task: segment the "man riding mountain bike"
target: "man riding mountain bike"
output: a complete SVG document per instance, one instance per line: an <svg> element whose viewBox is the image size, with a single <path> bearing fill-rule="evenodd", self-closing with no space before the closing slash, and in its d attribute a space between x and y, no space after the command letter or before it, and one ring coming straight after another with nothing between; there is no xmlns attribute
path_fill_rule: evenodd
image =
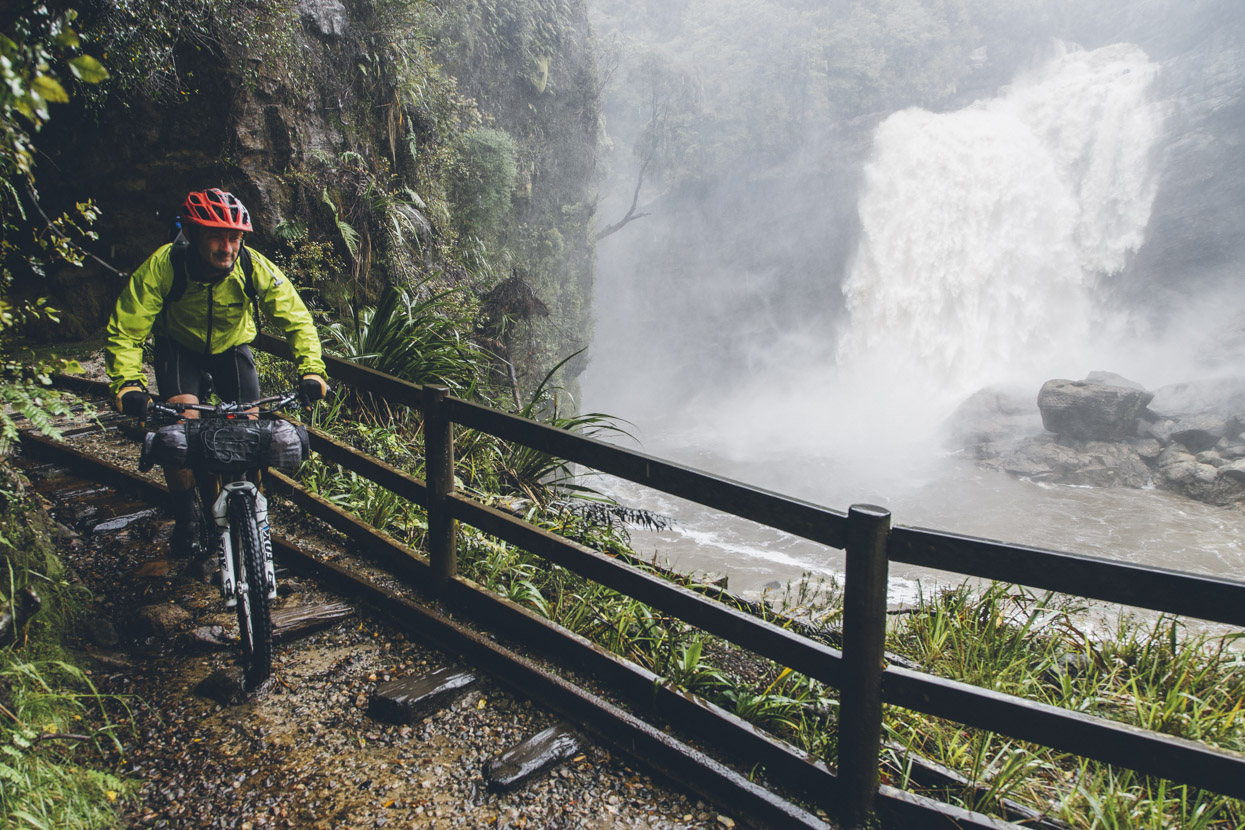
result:
<svg viewBox="0 0 1245 830"><path fill-rule="evenodd" d="M253 230L248 211L234 195L216 188L188 193L183 205L182 230L175 242L161 246L134 272L118 300L107 327L106 366L118 412L141 419L145 418L150 398L142 365L142 347L148 336L154 334L154 368L157 391L168 403L198 403L210 391L201 388L204 371L210 374L222 400L247 401L259 399L259 379L249 344L258 336L258 310L262 310L287 335L301 377L299 389L306 404L322 399L328 393L320 342L311 316L290 280L269 259L243 246L244 234ZM170 546L172 555L202 559L212 552L200 549L200 525L203 520L192 469L165 469L166 482L173 498L175 527Z"/></svg>

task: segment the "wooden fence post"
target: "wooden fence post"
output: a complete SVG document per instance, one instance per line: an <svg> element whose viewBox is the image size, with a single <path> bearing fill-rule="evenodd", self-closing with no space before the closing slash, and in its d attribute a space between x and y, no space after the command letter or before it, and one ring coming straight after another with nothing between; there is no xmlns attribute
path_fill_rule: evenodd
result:
<svg viewBox="0 0 1245 830"><path fill-rule="evenodd" d="M456 522L449 514L448 496L454 491L454 453L452 423L446 415L444 404L448 391L446 387L424 386L423 391L426 473L426 481L428 492L428 545L434 590L440 592L457 573L456 550Z"/></svg>
<svg viewBox="0 0 1245 830"><path fill-rule="evenodd" d="M840 823L848 829L865 827L870 819L879 787L879 761L882 727L881 679L884 662L888 565L886 545L891 523L890 511L871 505L854 505L848 511L843 633L844 684L841 690L838 755L838 776L841 793Z"/></svg>

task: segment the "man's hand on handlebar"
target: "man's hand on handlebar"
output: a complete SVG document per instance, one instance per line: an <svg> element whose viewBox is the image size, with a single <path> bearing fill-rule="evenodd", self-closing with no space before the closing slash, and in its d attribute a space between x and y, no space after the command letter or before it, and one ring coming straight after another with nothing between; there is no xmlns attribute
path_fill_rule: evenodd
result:
<svg viewBox="0 0 1245 830"><path fill-rule="evenodd" d="M299 385L299 392L301 401L305 407L309 408L314 403L326 397L329 390L327 383L319 374L309 373L302 376Z"/></svg>
<svg viewBox="0 0 1245 830"><path fill-rule="evenodd" d="M150 399L150 395L145 388L136 384L126 384L119 390L114 403L116 410L124 415L142 420L146 417Z"/></svg>

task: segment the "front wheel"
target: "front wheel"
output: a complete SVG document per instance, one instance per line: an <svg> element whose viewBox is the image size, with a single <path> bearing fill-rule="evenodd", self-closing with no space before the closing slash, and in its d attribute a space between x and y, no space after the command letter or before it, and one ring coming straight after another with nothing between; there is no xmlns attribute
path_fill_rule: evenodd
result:
<svg viewBox="0 0 1245 830"><path fill-rule="evenodd" d="M243 656L243 669L248 688L254 688L268 678L271 672L272 650L272 627L262 541L255 516L253 497L246 493L236 493L229 499L228 514L238 592L237 612Z"/></svg>

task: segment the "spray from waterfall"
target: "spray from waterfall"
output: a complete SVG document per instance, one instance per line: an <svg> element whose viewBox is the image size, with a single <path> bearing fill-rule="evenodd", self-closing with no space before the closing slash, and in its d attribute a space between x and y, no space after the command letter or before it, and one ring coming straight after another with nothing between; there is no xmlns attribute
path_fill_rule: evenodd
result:
<svg viewBox="0 0 1245 830"><path fill-rule="evenodd" d="M999 97L944 115L913 108L891 115L877 130L860 206L863 237L844 289L851 322L839 339L837 360L844 383L863 388L882 377L933 403L955 401L987 384L1010 380L1041 381L1046 376L1080 376L1126 325L1122 314L1100 302L1103 289L1142 244L1156 190L1151 157L1162 126L1160 110L1148 100L1158 69L1138 47L1122 43L1090 52L1064 48L1040 70L1020 79Z"/></svg>

